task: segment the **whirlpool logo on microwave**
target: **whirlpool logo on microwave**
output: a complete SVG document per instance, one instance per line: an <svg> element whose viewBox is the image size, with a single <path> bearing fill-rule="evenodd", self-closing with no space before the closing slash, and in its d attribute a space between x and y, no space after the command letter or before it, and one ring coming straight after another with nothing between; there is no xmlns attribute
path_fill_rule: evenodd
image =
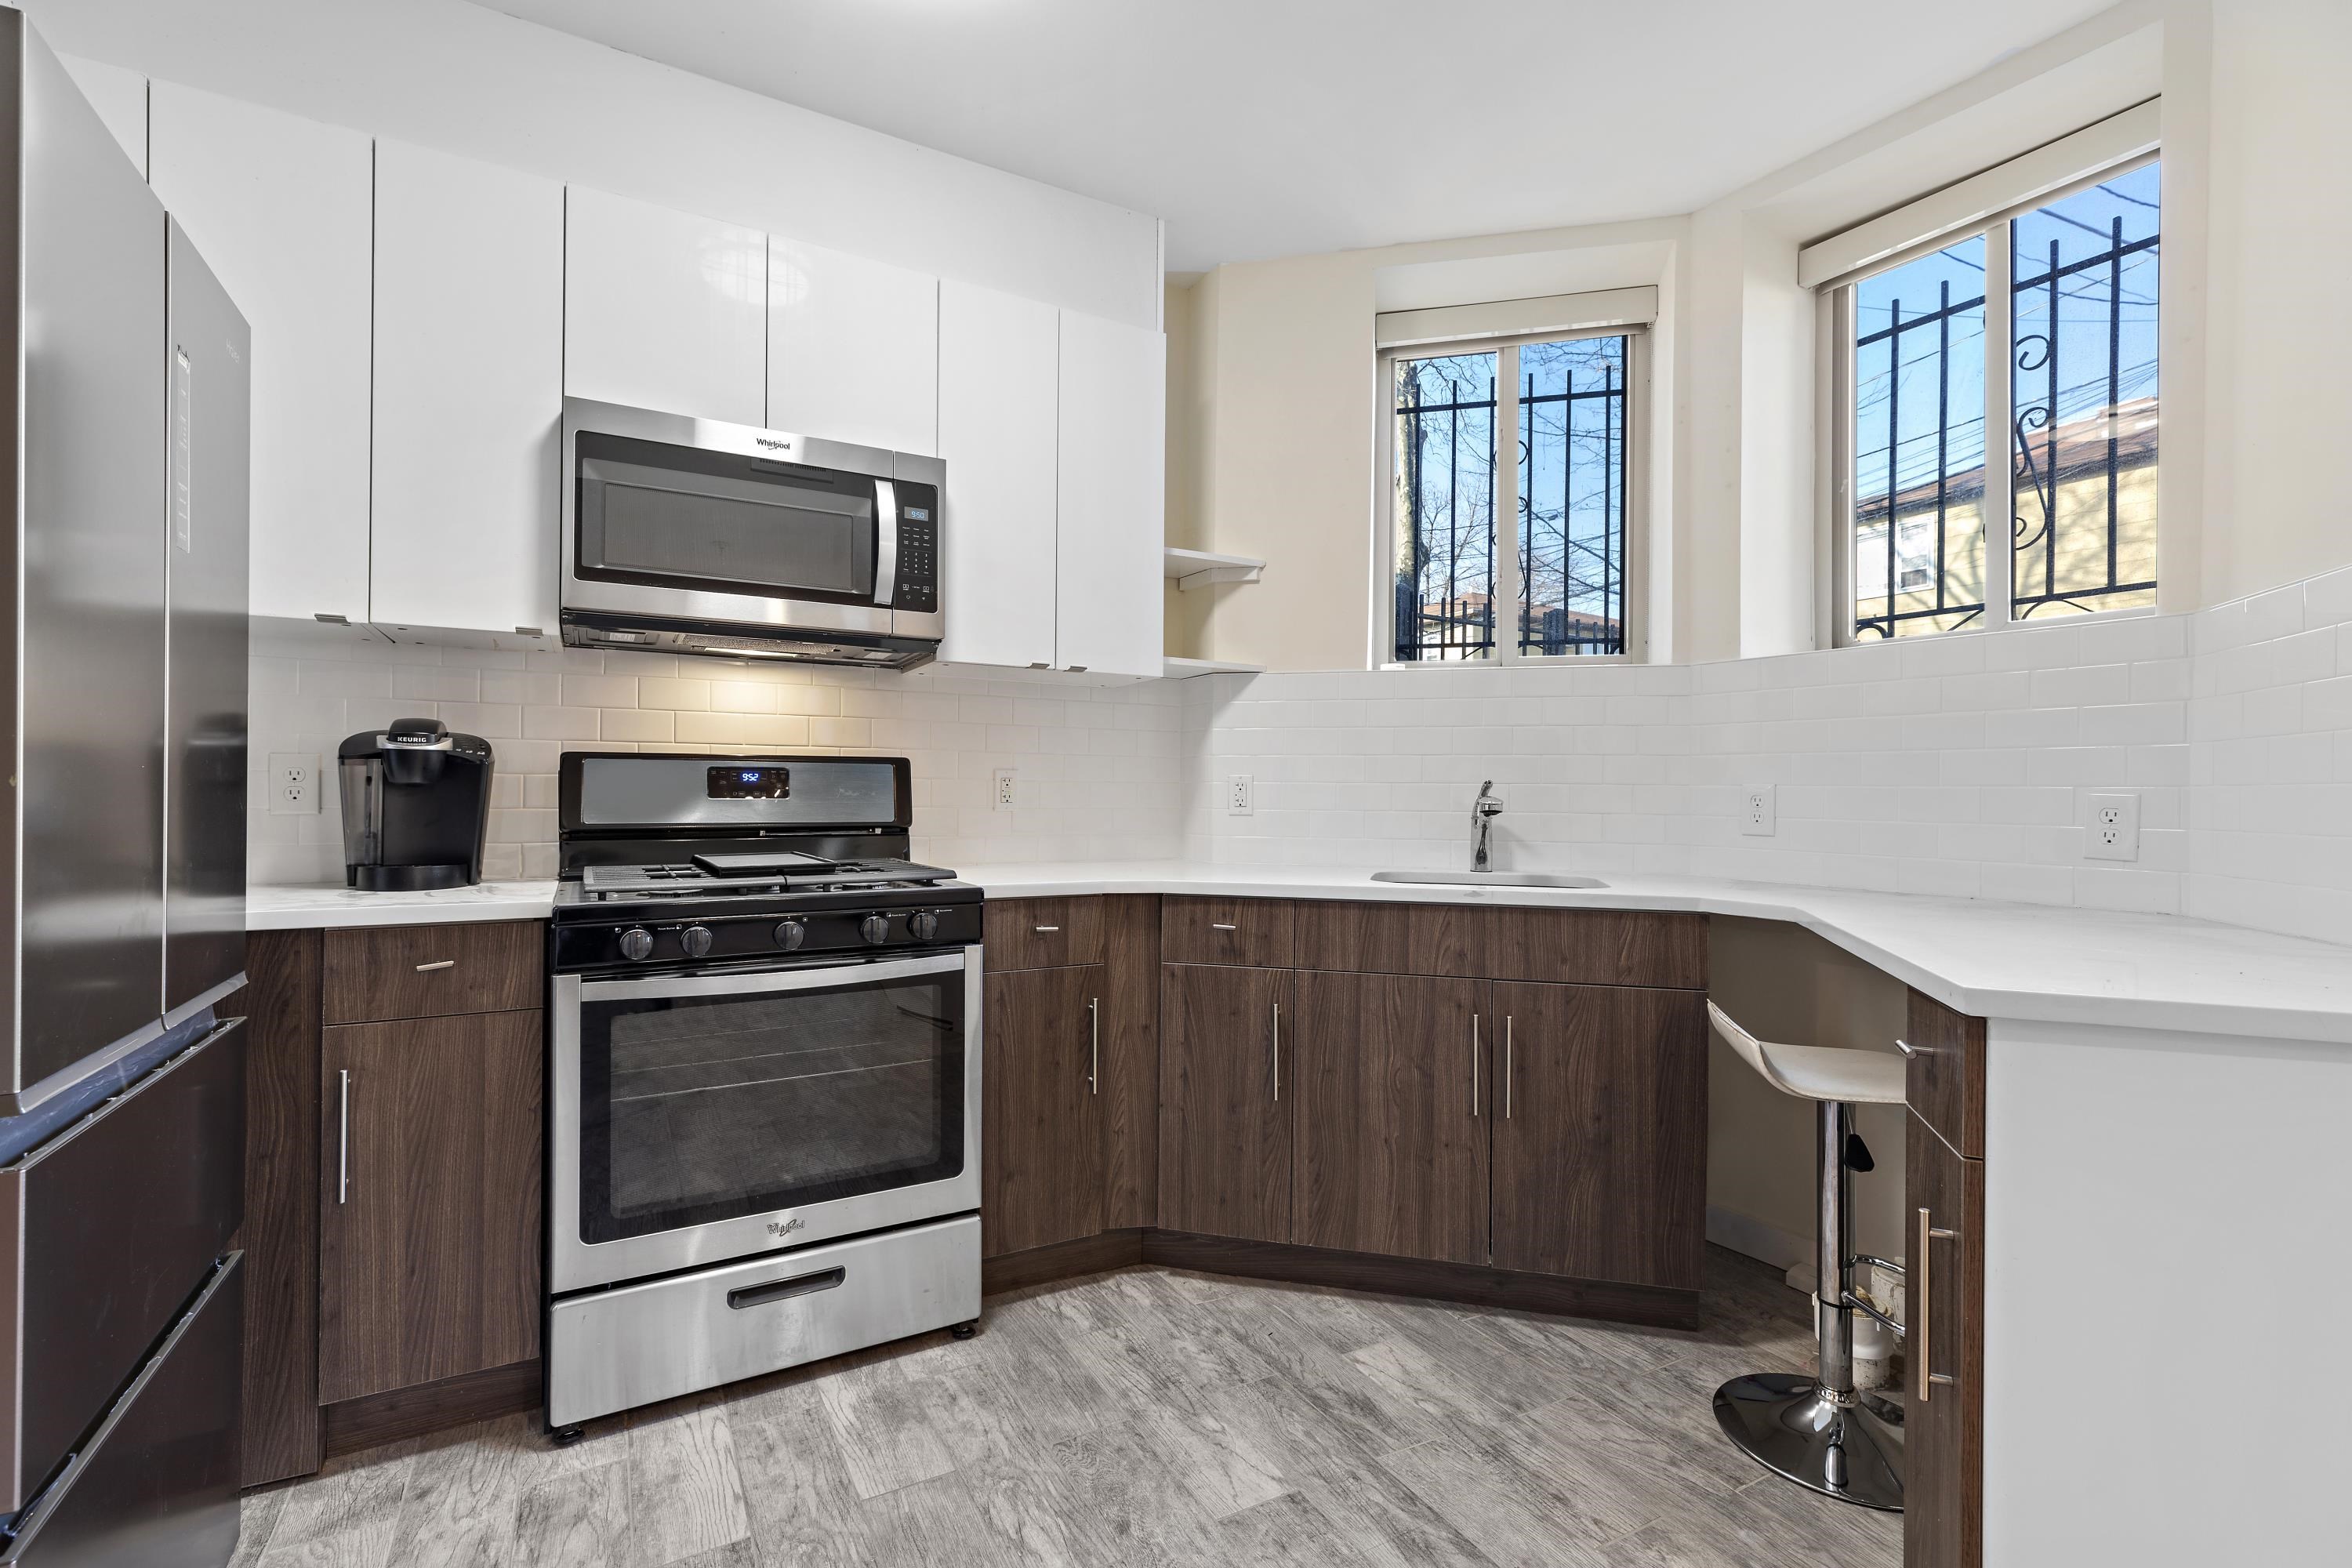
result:
<svg viewBox="0 0 2352 1568"><path fill-rule="evenodd" d="M804 1222L803 1217L796 1215L789 1219L782 1221L770 1221L766 1227L771 1234L779 1237L788 1235L803 1227Z"/></svg>
<svg viewBox="0 0 2352 1568"><path fill-rule="evenodd" d="M755 444L774 450L790 450L792 446L792 442L775 440L764 437L754 437Z"/></svg>

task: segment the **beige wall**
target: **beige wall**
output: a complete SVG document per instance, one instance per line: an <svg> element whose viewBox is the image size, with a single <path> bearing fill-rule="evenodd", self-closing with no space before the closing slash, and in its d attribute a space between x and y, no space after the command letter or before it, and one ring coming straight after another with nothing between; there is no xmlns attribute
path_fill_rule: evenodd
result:
<svg viewBox="0 0 2352 1568"><path fill-rule="evenodd" d="M2352 6L2344 0L2217 0L2211 28L2212 203L2210 258L2210 430L2203 602L2212 604L2268 589L2352 562L2352 514L2329 459L2352 426L2352 292L2345 285L2352 245L2352 186L2342 163L2352 136ZM2164 257L2168 309L2175 300L2174 250ZM2168 418L2174 378L2167 366Z"/></svg>
<svg viewBox="0 0 2352 1568"><path fill-rule="evenodd" d="M1905 1026L1908 993L1899 982L1807 931L1783 922L1712 917L1710 923L1710 997L1761 1039L1892 1053ZM1741 1232L1723 1226L1727 1214L1769 1227L1786 1245L1807 1247L1817 1228L1815 1106L1774 1089L1717 1038L1710 1041L1707 1204L1713 1230L1727 1238ZM1856 1125L1877 1163L1875 1171L1854 1176L1854 1234L1857 1249L1894 1259L1903 1255L1905 1110L1901 1106L1858 1107ZM1748 1244L1764 1253L1752 1234Z"/></svg>

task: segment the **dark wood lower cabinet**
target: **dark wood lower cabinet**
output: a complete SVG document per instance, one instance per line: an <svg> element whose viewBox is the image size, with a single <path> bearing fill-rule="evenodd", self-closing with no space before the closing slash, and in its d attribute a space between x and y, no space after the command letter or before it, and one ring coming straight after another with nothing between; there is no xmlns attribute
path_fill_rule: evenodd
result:
<svg viewBox="0 0 2352 1568"><path fill-rule="evenodd" d="M1105 966L1090 964L989 974L985 982L984 1048L983 1255L992 1257L1094 1235L1105 1228L1105 1146L1100 1037L1105 988Z"/></svg>
<svg viewBox="0 0 2352 1568"><path fill-rule="evenodd" d="M1703 994L1664 989L1502 983L1494 986L1496 1072L1491 1259L1500 1268L1684 1289L1700 1287L1704 1253L1706 1107L1706 1024Z"/></svg>
<svg viewBox="0 0 2352 1568"><path fill-rule="evenodd" d="M251 1487L313 1472L322 1460L318 1378L318 1057L320 1030L321 932L311 930L256 932L248 940L247 991L225 1004L224 1012L246 1012L247 1128L245 1215L238 1241L246 1255L241 1485Z"/></svg>
<svg viewBox="0 0 2352 1568"><path fill-rule="evenodd" d="M1488 1261L1488 1137L1483 1100L1491 1100L1493 1078L1480 1021L1489 986L1482 981L1374 973L1299 972L1286 1074L1295 1139L1291 1184L1292 1240L1303 1246L1478 1265Z"/></svg>
<svg viewBox="0 0 2352 1568"><path fill-rule="evenodd" d="M335 1026L323 1029L319 1090L320 1292L319 1401L322 1405L530 1361L540 1355L542 1021L537 1010Z"/></svg>
<svg viewBox="0 0 2352 1568"><path fill-rule="evenodd" d="M1292 1135L1283 1040L1296 1025L1290 970L1171 963L1161 972L1160 1224L1167 1228L1267 1241L1288 1241L1292 1231Z"/></svg>
<svg viewBox="0 0 2352 1568"><path fill-rule="evenodd" d="M1983 1552L1983 1415L1984 1162L1958 1155L1915 1110L1908 1118L1906 1150L1909 1328L1906 1425L1905 1568L1980 1568Z"/></svg>

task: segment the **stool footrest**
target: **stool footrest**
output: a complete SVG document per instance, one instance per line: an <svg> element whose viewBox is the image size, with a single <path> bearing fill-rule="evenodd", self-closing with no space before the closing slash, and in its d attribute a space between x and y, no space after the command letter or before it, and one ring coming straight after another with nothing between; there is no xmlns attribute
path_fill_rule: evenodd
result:
<svg viewBox="0 0 2352 1568"><path fill-rule="evenodd" d="M1905 1324L1900 1323L1860 1295L1850 1290L1844 1293L1843 1304L1847 1307L1863 1312L1899 1336L1908 1336Z"/></svg>

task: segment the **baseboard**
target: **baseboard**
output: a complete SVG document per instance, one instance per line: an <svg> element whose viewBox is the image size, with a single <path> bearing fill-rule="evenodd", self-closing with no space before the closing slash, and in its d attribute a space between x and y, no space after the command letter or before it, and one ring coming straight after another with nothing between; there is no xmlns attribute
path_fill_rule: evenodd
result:
<svg viewBox="0 0 2352 1568"><path fill-rule="evenodd" d="M1101 1272L1136 1265L1142 1261L1141 1229L1123 1229L983 1258L982 1287L984 1297L1062 1279Z"/></svg>
<svg viewBox="0 0 2352 1568"><path fill-rule="evenodd" d="M1529 1311L1588 1317L1661 1327L1693 1329L1701 1321L1699 1291L1517 1272L1488 1268L1154 1229L1142 1233L1143 1262L1209 1272L1397 1295L1414 1296Z"/></svg>
<svg viewBox="0 0 2352 1568"><path fill-rule="evenodd" d="M1706 1212L1706 1237L1710 1242L1785 1271L1800 1266L1810 1268L1815 1264L1815 1237L1785 1230L1754 1216L1709 1205Z"/></svg>
<svg viewBox="0 0 2352 1568"><path fill-rule="evenodd" d="M321 1412L324 1452L331 1457L453 1426L537 1408L542 1404L542 1363L537 1359L326 1405Z"/></svg>

